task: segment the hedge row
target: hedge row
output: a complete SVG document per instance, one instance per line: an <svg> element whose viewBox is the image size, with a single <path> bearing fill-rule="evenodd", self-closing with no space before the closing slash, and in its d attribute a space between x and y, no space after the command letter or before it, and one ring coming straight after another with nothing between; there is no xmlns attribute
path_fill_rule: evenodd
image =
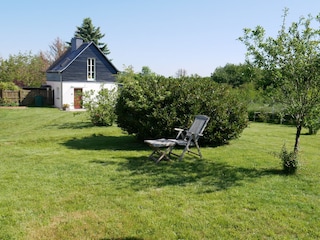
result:
<svg viewBox="0 0 320 240"><path fill-rule="evenodd" d="M285 114L284 114L281 112L272 112L264 111L258 110L260 111L251 110L249 111L248 112L248 116L250 121L259 122L271 123L280 124L287 124L291 125L295 124L294 120L291 115Z"/></svg>

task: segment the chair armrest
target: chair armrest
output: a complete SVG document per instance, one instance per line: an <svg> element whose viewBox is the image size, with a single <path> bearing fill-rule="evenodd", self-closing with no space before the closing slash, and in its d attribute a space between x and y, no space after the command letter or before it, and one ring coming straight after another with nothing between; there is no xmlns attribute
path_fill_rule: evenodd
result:
<svg viewBox="0 0 320 240"><path fill-rule="evenodd" d="M179 128L174 128L174 130L178 131L178 133L176 137L176 139L180 139L179 138L183 139L185 136L183 132L186 130Z"/></svg>

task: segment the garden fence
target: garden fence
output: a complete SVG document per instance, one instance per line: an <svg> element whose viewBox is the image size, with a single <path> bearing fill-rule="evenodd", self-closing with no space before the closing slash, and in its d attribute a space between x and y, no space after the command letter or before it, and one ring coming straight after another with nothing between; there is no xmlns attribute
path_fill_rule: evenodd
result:
<svg viewBox="0 0 320 240"><path fill-rule="evenodd" d="M0 89L0 103L1 105L22 106L52 106L53 104L53 95L54 95L53 91L49 88L26 88L28 89L16 90L4 90Z"/></svg>

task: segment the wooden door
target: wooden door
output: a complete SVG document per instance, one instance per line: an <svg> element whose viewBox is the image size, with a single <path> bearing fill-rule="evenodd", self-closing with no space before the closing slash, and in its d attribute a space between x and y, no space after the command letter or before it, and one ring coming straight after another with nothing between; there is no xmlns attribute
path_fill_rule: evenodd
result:
<svg viewBox="0 0 320 240"><path fill-rule="evenodd" d="M75 88L74 91L74 108L77 109L81 109L82 107L82 88Z"/></svg>

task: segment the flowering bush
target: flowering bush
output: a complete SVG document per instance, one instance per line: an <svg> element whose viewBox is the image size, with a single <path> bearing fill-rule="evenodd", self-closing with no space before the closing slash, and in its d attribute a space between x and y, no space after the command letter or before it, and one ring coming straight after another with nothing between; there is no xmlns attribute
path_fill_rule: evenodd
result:
<svg viewBox="0 0 320 240"><path fill-rule="evenodd" d="M83 104L84 106L87 110L89 114L90 119L93 124L97 126L111 126L115 121L116 117L115 110L116 98L117 94L115 89L110 90L102 87L101 88L96 96L94 92L95 91L89 91L84 94L83 99Z"/></svg>

